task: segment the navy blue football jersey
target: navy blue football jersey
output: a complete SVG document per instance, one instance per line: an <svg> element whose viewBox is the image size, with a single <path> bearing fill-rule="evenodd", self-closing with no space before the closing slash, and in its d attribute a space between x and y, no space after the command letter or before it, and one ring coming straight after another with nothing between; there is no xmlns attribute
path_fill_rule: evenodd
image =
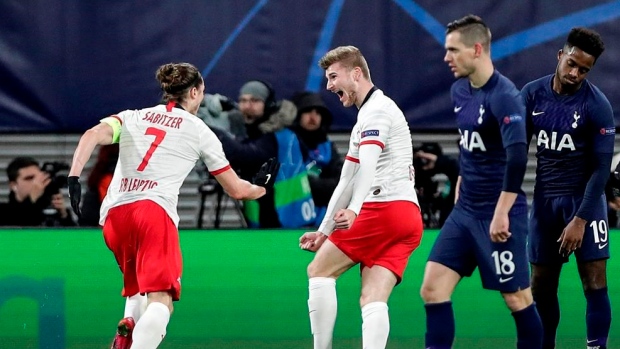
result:
<svg viewBox="0 0 620 349"><path fill-rule="evenodd" d="M521 92L526 104L528 139L535 134L537 163L535 193L547 197L566 195L583 195L587 183L593 173L595 160L600 156L609 156L613 153L615 129L612 107L603 93L595 86L585 79L580 89L574 95L559 95L552 90L553 74L533 81L525 85Z"/></svg>
<svg viewBox="0 0 620 349"><path fill-rule="evenodd" d="M525 106L518 90L512 82L496 70L487 83L479 89L471 87L468 79L463 78L458 80L452 85L451 94L459 131L461 135L460 148L460 169L461 181L457 205L476 217L483 218L492 217L503 186L506 164L506 147L519 143L526 144ZM527 213L527 204L524 192L520 190L510 213L518 214Z"/></svg>

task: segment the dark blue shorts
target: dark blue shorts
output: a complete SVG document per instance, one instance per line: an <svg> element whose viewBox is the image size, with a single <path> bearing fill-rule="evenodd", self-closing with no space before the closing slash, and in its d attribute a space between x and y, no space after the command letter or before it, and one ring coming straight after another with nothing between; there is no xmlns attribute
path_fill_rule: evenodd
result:
<svg viewBox="0 0 620 349"><path fill-rule="evenodd" d="M575 196L562 196L551 198L534 198L530 222L530 237L529 248L530 262L534 264L560 264L568 261L568 257L562 257L559 252L561 242L557 241L567 225L574 217L582 202L582 198ZM609 258L609 231L607 217L607 205L606 200L603 195L595 210L594 220L587 222L586 225L581 248L577 249L574 253L578 262L585 262Z"/></svg>
<svg viewBox="0 0 620 349"><path fill-rule="evenodd" d="M462 276L471 276L477 266L481 276L482 284L485 289L496 290L507 293L511 293L530 287L529 276L529 267L527 253L527 214L510 216L510 228L511 236L506 243L492 243L489 231L491 220L476 218L455 207L442 228L433 247L428 260L442 264L455 271Z"/></svg>

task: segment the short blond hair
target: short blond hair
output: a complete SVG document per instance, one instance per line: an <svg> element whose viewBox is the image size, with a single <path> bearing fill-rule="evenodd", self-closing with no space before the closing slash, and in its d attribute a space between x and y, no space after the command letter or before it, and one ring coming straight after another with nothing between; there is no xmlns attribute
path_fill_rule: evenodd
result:
<svg viewBox="0 0 620 349"><path fill-rule="evenodd" d="M368 65L360 50L354 46L341 46L331 50L324 55L318 62L319 66L325 70L330 66L336 63L340 63L349 70L359 67L362 71L364 77L369 81L371 81Z"/></svg>

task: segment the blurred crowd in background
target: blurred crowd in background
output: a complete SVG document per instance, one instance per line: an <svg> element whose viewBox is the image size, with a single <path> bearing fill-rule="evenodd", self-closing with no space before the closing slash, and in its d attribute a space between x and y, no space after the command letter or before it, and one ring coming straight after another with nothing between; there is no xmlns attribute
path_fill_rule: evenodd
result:
<svg viewBox="0 0 620 349"><path fill-rule="evenodd" d="M289 173L294 173L297 181L299 199L306 208L303 214L278 205L278 195L285 196L291 193L273 190L257 201L235 202L240 218L238 227L263 228L286 228L317 227L321 222L331 195L338 182L344 157L330 137L330 129L334 116L318 93L303 91L293 93L290 99L280 99L269 81L249 80L240 87L238 97L207 93L197 114L216 134L222 143L227 157L240 177L249 180L264 162L273 157L290 167ZM79 219L71 210L65 193L67 164L56 162L40 163L33 157L17 157L7 165L6 172L10 191L7 198L0 198L0 226L45 227L98 226L100 205L107 192L118 157L118 144L99 147L98 157L86 179L82 203L82 214ZM438 142L417 143L413 138L414 153L415 185L426 228L440 228L453 208L456 194L459 171L458 155L446 155ZM204 199L210 195L221 195L215 204L222 205L224 193L203 165L195 167L202 183L199 189L203 195L197 206L204 207ZM620 200L610 184L606 190L609 206L609 222L611 227L618 227L618 215ZM620 161L620 156L616 156L612 168ZM221 207L210 214L219 216ZM615 179L610 171L610 182ZM279 178L284 182L291 178ZM459 143L455 137L455 147Z"/></svg>

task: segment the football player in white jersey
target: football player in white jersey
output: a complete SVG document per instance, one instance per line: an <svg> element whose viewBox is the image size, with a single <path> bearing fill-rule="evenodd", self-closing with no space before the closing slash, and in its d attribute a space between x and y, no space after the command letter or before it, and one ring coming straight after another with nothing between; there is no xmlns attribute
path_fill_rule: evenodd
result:
<svg viewBox="0 0 620 349"><path fill-rule="evenodd" d="M133 349L156 348L165 335L174 301L180 300L182 260L177 227L179 219L176 209L180 187L198 160L202 160L227 193L235 199L255 199L263 196L277 174L279 164L271 160L263 166L255 178L255 185L240 179L230 167L218 139L208 127L195 115L204 95L204 81L196 67L187 63L170 63L160 66L155 75L163 91L163 99L167 104L139 110L127 110L103 119L101 123L85 132L76 149L68 179L72 207L78 215L81 190L79 178L96 145L119 143L119 158L114 175L101 209L101 223L106 244L113 253L122 272L124 284L122 295L126 297L125 318L120 321L112 349Z"/></svg>
<svg viewBox="0 0 620 349"><path fill-rule="evenodd" d="M315 349L331 348L337 305L335 283L337 278L356 264L360 264L362 284L360 303L363 321L362 332L364 349L385 348L389 333L389 319L387 301L393 289L401 280L410 255L420 243L423 225L414 185L413 154L411 136L407 122L402 112L395 103L372 84L369 69L365 59L357 47L343 46L329 51L319 62L327 77L327 89L337 94L345 107L356 106L359 110L357 120L352 132L348 151L339 182L330 200L325 217L317 231L303 234L300 240L300 248L317 253L307 270L309 281L309 313Z"/></svg>

